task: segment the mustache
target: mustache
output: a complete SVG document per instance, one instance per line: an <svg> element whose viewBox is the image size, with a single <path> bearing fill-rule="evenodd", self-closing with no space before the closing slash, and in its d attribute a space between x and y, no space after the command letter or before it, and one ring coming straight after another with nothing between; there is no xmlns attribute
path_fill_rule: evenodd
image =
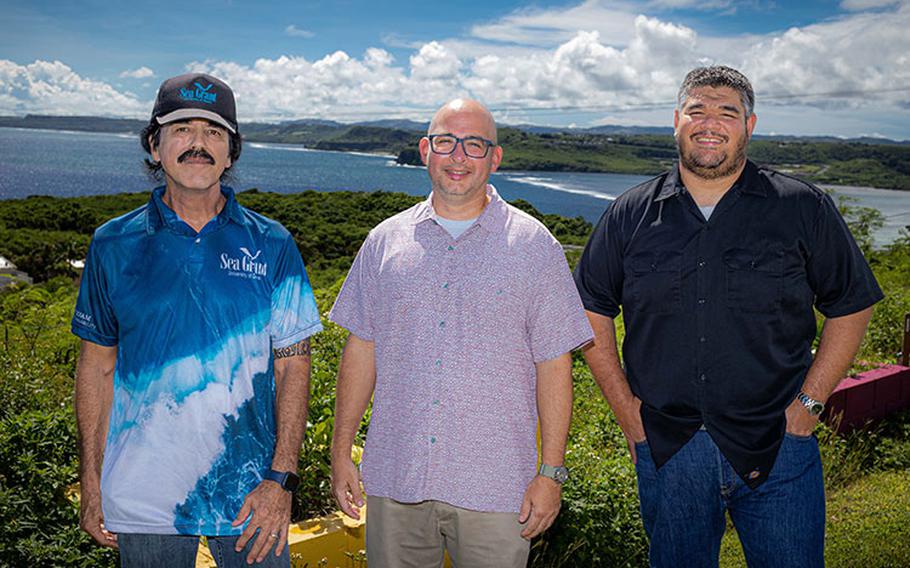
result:
<svg viewBox="0 0 910 568"><path fill-rule="evenodd" d="M204 149L199 148L195 149L191 149L187 151L180 155L177 159L178 163L182 163L188 159L195 158L200 158L204 159L209 162L207 163L214 164L215 162L214 158L207 152Z"/></svg>

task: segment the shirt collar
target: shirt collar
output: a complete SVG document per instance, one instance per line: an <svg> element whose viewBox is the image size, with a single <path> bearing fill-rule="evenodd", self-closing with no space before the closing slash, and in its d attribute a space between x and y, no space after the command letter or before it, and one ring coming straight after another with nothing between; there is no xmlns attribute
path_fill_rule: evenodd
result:
<svg viewBox="0 0 910 568"><path fill-rule="evenodd" d="M758 168L752 161L747 159L745 166L741 174L731 187L729 191L745 193L763 197L767 196L767 189L761 178L758 174ZM680 193L685 190L679 174L679 167L677 162L674 166L668 173L655 198L655 201L660 201Z"/></svg>
<svg viewBox="0 0 910 568"><path fill-rule="evenodd" d="M165 190L165 186L159 186L152 191L148 208L147 233L152 235L163 227L175 228L182 225L176 224L181 221L174 211L163 202L163 197ZM230 220L242 225L246 224L246 220L242 212L240 205L236 200L234 190L227 186L222 185L220 191L226 200L224 206L215 218L216 226L222 226Z"/></svg>
<svg viewBox="0 0 910 568"><path fill-rule="evenodd" d="M486 191L489 201L477 219L475 223L479 225L484 229L490 232L495 232L500 228L504 226L508 213L506 202L501 198L495 188L492 184L487 184ZM437 215L432 205L432 191L427 199L417 205L413 213L411 221L414 225L430 220L436 221Z"/></svg>

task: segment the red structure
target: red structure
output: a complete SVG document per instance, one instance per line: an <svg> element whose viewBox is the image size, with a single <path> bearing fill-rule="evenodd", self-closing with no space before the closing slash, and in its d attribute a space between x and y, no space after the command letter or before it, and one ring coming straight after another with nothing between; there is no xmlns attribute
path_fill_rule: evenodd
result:
<svg viewBox="0 0 910 568"><path fill-rule="evenodd" d="M821 419L826 420L830 417L843 414L837 431L843 432L857 428L880 419L890 414L910 407L910 367L898 365L885 365L885 366L843 379L826 403L826 410Z"/></svg>

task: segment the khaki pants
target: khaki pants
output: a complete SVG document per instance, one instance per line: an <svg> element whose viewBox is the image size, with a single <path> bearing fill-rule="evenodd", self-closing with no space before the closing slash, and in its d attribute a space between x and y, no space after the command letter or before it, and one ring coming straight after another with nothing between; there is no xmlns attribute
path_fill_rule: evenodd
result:
<svg viewBox="0 0 910 568"><path fill-rule="evenodd" d="M414 504L402 503L387 498L368 496L366 534L367 561L369 568L433 568L443 566L444 550L448 552L455 568L523 568L527 565L530 543L519 535L525 526L518 523L518 513L491 513L472 511L437 501L426 501Z"/></svg>

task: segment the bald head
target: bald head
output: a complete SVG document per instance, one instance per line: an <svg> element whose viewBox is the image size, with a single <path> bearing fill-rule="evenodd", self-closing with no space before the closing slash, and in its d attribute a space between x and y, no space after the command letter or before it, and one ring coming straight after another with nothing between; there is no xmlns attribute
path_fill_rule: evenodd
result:
<svg viewBox="0 0 910 568"><path fill-rule="evenodd" d="M428 129L428 134L441 133L437 130L452 117L464 117L469 116L476 119L483 129L482 136L498 144L496 126L494 118L487 108L475 99L457 98L448 102L439 109L434 116Z"/></svg>

